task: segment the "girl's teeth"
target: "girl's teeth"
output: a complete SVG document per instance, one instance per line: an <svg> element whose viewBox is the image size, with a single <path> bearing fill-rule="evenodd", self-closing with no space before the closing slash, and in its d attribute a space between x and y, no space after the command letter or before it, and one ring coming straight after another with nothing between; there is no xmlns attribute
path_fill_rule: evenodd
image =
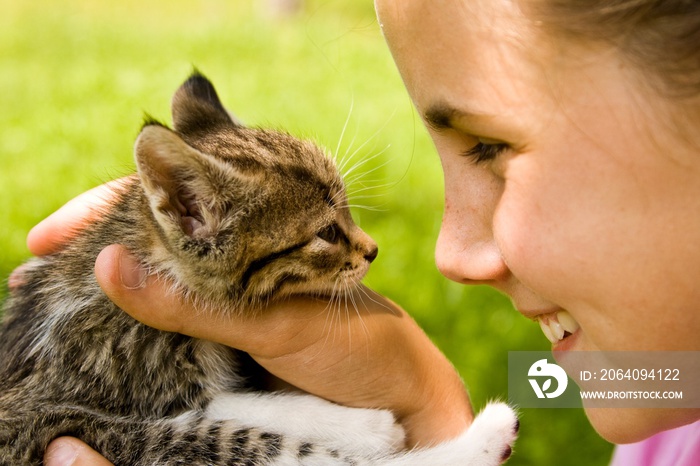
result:
<svg viewBox="0 0 700 466"><path fill-rule="evenodd" d="M577 321L566 311L561 311L557 313L556 317L559 323L563 328L566 331L572 334L576 332L580 327Z"/></svg>
<svg viewBox="0 0 700 466"><path fill-rule="evenodd" d="M545 317L541 317L539 320L540 327L547 338L553 344L564 338L565 334L573 334L579 329L579 325L573 317L566 311L560 311L555 314L550 314Z"/></svg>
<svg viewBox="0 0 700 466"><path fill-rule="evenodd" d="M554 336L547 322L546 324L544 320L540 318L539 321L540 326L543 332L547 338L551 343L555 343L559 340L554 337Z"/></svg>
<svg viewBox="0 0 700 466"><path fill-rule="evenodd" d="M551 330L554 337L557 341L562 339L564 336L565 331L560 323L555 319L550 319L549 326Z"/></svg>

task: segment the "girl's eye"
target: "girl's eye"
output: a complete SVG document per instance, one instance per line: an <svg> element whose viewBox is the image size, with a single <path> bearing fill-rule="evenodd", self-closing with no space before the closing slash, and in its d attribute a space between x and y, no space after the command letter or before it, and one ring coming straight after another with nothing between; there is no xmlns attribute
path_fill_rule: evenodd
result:
<svg viewBox="0 0 700 466"><path fill-rule="evenodd" d="M505 143L497 143L485 142L480 140L477 144L461 154L463 156L471 158L477 164L493 160L500 154L506 150L509 146Z"/></svg>
<svg viewBox="0 0 700 466"><path fill-rule="evenodd" d="M340 239L341 235L338 224L333 223L319 231L317 234L318 237L327 242L332 244L336 244Z"/></svg>

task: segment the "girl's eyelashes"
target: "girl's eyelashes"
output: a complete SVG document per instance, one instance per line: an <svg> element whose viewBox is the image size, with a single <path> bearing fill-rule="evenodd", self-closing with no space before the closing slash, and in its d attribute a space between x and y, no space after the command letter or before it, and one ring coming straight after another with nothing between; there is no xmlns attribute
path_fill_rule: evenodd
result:
<svg viewBox="0 0 700 466"><path fill-rule="evenodd" d="M477 144L461 154L462 156L470 158L477 164L493 160L500 154L510 147L505 143L500 143L496 142L492 143L489 141L488 143L480 140Z"/></svg>

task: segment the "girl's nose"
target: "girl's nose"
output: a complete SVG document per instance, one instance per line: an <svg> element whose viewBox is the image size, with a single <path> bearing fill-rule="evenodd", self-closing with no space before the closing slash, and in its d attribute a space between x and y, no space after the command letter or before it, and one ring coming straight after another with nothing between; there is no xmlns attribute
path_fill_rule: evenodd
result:
<svg viewBox="0 0 700 466"><path fill-rule="evenodd" d="M495 209L502 190L498 184L479 176L468 177L464 176L457 179L446 174L446 198L442 224L436 248L436 264L441 273L451 280L461 283L486 283L490 284L507 278L509 271L494 237L492 225Z"/></svg>
<svg viewBox="0 0 700 466"><path fill-rule="evenodd" d="M490 283L503 280L507 277L509 272L498 247L492 238L486 238L470 237L476 235L478 231L466 231L461 228L456 228L443 222L436 249L436 264L441 273L451 280L461 283Z"/></svg>

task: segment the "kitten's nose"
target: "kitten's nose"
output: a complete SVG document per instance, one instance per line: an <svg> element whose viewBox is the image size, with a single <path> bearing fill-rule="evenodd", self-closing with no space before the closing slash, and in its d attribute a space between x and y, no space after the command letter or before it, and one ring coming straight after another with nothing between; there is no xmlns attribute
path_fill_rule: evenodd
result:
<svg viewBox="0 0 700 466"><path fill-rule="evenodd" d="M364 257L367 261L371 263L377 256L378 252L378 247L375 245L367 251L364 256Z"/></svg>

